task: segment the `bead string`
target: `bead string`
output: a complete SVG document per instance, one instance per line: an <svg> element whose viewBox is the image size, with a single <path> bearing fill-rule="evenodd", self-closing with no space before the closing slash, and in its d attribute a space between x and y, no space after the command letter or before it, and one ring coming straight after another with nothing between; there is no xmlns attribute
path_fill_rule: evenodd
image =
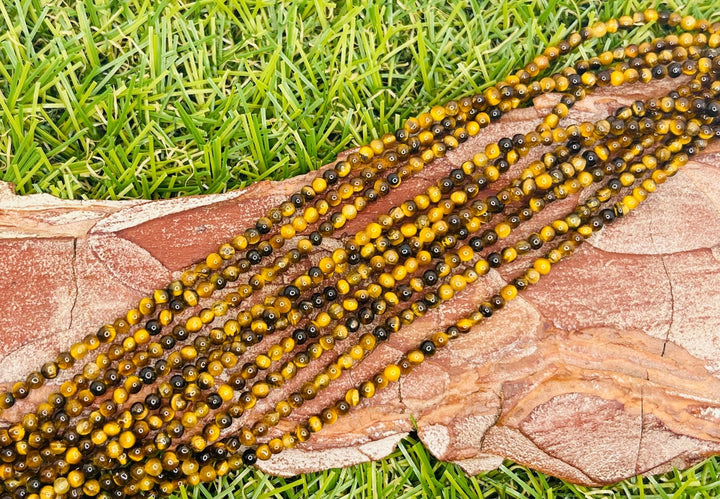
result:
<svg viewBox="0 0 720 499"><path fill-rule="evenodd" d="M40 371L33 372L25 382L19 382L14 385L13 392L0 395L0 408L12 407L16 398L26 398L30 391L42 385L42 380L56 378L60 370L69 368L102 343L113 342L118 331L123 334L145 317L149 317L165 304L170 308L159 312L157 320L150 319L148 329L151 335L171 323L175 313L187 306L195 307L199 297L207 297L214 291L237 279L242 269L248 270L251 265L282 245L282 241L303 230L328 209L328 199L324 201L323 208L307 207L306 203L335 183L385 151L393 152L391 146L406 144L412 137L420 141L408 150L401 147L400 157L406 157L411 151L429 143L428 135L420 136L437 124L455 134L446 146L453 148L499 117L493 111L505 112L537 94L556 89L555 76L533 83L529 89L524 87L557 57L577 47L582 40L604 35L604 31L615 32L619 28L628 29L637 24L658 20L655 13L648 11L644 15L609 24L605 27L601 24L570 35L556 46L548 47L543 55L537 57L516 75L509 77L503 85L499 84L472 98L461 99L460 103L452 101L445 106L436 106L429 112L408 120L404 128L375 140L336 166L334 170L328 170L281 205L270 210L257 224L229 242L221 245L216 253L212 253L194 270L185 272L181 280L170 283L167 290L156 290L152 297L143 298L136 309L129 310L125 318L118 318L113 325L106 325L97 332L97 338L89 336L53 361L46 363ZM484 113L480 121L469 120L465 129L449 127L443 120L472 111L483 111L487 109L491 114ZM261 242L261 235L269 233L275 222L294 215L296 209L303 207L305 211L280 229L281 239ZM358 191L351 182L365 177L354 177L340 188L342 198L346 199ZM237 251L248 250L249 259L245 258L242 265L226 267ZM433 156L426 150L420 162L429 162L438 155L437 144L433 143ZM224 313L230 304L222 301L214 304L211 310ZM384 162L375 161L372 165L380 172L385 167ZM524 86L511 93L507 92L512 84ZM264 280L261 272L252 279L259 284ZM609 65L614 58L612 54L601 59ZM359 206L346 205L350 211L361 211ZM260 252L250 249L265 243ZM568 83L565 79L558 81L560 88ZM210 275L212 271L222 271L222 275ZM203 324L193 317L192 325ZM708 29L700 22L697 27L701 30ZM411 157L409 163L417 162L418 157ZM413 170L422 169L422 164L413 166ZM233 304L237 304L238 296L233 296ZM145 340L147 332L139 335ZM443 136L444 131L433 135Z"/></svg>

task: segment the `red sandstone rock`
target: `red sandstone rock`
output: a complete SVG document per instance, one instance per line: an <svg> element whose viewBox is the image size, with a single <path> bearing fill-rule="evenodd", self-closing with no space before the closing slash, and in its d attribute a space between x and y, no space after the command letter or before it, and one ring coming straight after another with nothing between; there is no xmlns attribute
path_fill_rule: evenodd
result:
<svg viewBox="0 0 720 499"><path fill-rule="evenodd" d="M382 458L417 424L417 433L435 456L459 463L469 474L496 467L505 457L577 483L605 484L641 473L654 473L690 465L720 451L720 215L720 148L714 147L694 160L631 215L594 236L572 258L558 265L548 277L481 326L451 344L403 379L300 446L261 464L273 474L287 475ZM88 202L58 200L47 195L14 196L9 185L0 185L0 291L0 383L13 383L87 334L134 306L141 297L163 285L303 185L303 176L280 183L265 182L230 193L164 201ZM341 395L343 391L418 344L424 336L468 311L513 274L492 272L446 306L436 309L377 349L369 358L292 416L296 422ZM356 230L371 217L425 186L453 164L459 164L491 139L533 129L536 118L553 100L551 96L537 101L535 108L515 112L399 188L396 195L348 225L347 232ZM576 105L575 120L600 119L621 102L638 97L633 89L622 96L597 95ZM282 391L286 393L316 373L306 369ZM545 212L540 223L568 209L569 201ZM279 398L272 395L257 406L266 409Z"/></svg>

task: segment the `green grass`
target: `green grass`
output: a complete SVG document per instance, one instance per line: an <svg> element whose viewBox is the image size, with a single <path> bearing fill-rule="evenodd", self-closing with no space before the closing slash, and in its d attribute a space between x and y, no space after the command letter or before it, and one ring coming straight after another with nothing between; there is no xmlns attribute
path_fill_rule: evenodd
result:
<svg viewBox="0 0 720 499"><path fill-rule="evenodd" d="M308 474L288 479L272 478L255 469L245 469L233 477L219 480L213 486L197 487L177 497L203 499L215 498L294 499L313 499L342 498L346 499L377 498L456 498L461 499L484 498L605 498L609 497L659 499L692 497L703 498L716 498L720 489L720 467L715 460L709 460L688 470L655 477L640 477L625 481L612 487L596 488L577 486L509 462L504 463L499 469L470 478L457 466L439 462L430 455L421 442L410 436L399 444L399 448L384 460L346 468Z"/></svg>
<svg viewBox="0 0 720 499"><path fill-rule="evenodd" d="M657 4L649 1L485 1L330 1L158 0L3 0L0 4L0 179L13 182L18 193L48 192L64 198L160 198L226 191L264 178L281 179L313 169L332 160L338 152L395 128L407 117L440 102L484 88L579 26ZM458 467L436 461L417 440L407 439L387 460L287 479L274 478L249 468L214 485L196 488L186 494L192 497L613 497L719 497L718 460L712 459L686 471L655 477L633 479L603 490L578 487L507 462L501 469L469 479ZM718 20L717 2L665 2L668 8ZM618 37L585 43L575 57L586 56L620 41ZM649 29L639 29L630 37L636 42L653 36Z"/></svg>

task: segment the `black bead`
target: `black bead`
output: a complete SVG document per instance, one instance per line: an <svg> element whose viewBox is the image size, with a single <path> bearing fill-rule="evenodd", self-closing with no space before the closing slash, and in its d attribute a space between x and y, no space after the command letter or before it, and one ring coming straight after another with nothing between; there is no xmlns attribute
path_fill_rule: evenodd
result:
<svg viewBox="0 0 720 499"><path fill-rule="evenodd" d="M141 369L139 373L140 378L144 384L150 384L154 382L156 378L156 373L152 367L146 366Z"/></svg>
<svg viewBox="0 0 720 499"><path fill-rule="evenodd" d="M160 342L164 350L168 350L172 349L175 345L176 342L174 338L170 335L165 335L161 337Z"/></svg>
<svg viewBox="0 0 720 499"><path fill-rule="evenodd" d="M154 410L158 409L162 405L162 401L161 397L154 393L150 393L145 398L145 404L149 410Z"/></svg>
<svg viewBox="0 0 720 499"><path fill-rule="evenodd" d="M191 448L188 444L179 444L176 449L176 453L180 459L186 459L191 456L193 452Z"/></svg>
<svg viewBox="0 0 720 499"><path fill-rule="evenodd" d="M204 450L206 451L201 452L197 457L198 462L201 464L205 464L209 462L212 458L211 454L208 450Z"/></svg>
<svg viewBox="0 0 720 499"><path fill-rule="evenodd" d="M314 308L319 308L323 306L325 302L324 296L320 293L314 293L311 297L311 301L313 304Z"/></svg>
<svg viewBox="0 0 720 499"><path fill-rule="evenodd" d="M256 230L262 234L266 234L270 232L271 226L266 222L262 220L258 220L256 223Z"/></svg>
<svg viewBox="0 0 720 499"><path fill-rule="evenodd" d="M186 385L186 383L182 376L178 374L171 376L170 385L177 391L184 389Z"/></svg>
<svg viewBox="0 0 720 499"><path fill-rule="evenodd" d="M371 309L367 307L362 307L364 308L359 309L357 315L359 320L361 324L367 324L371 323L374 319L375 315Z"/></svg>
<svg viewBox="0 0 720 499"><path fill-rule="evenodd" d="M136 417L140 415L145 411L145 407L143 403L141 402L136 402L131 406L130 410L131 414Z"/></svg>
<svg viewBox="0 0 720 499"><path fill-rule="evenodd" d="M711 117L717 117L720 113L720 103L716 101L710 101L706 106L706 114Z"/></svg>
<svg viewBox="0 0 720 499"><path fill-rule="evenodd" d="M206 398L206 402L211 409L217 409L222 406L223 401L219 394L215 393L212 393Z"/></svg>
<svg viewBox="0 0 720 499"><path fill-rule="evenodd" d="M379 198L379 194L376 190L371 188L371 189L366 190L363 195L370 202L374 202Z"/></svg>
<svg viewBox="0 0 720 499"><path fill-rule="evenodd" d="M338 294L337 289L331 286L328 286L323 289L323 294L326 300L331 301L335 301L333 300L337 299Z"/></svg>
<svg viewBox="0 0 720 499"><path fill-rule="evenodd" d="M82 465L81 469L86 478L90 478L91 479L95 477L96 477L99 472L98 468L95 464L86 462Z"/></svg>
<svg viewBox="0 0 720 499"><path fill-rule="evenodd" d="M323 239L323 237L318 231L314 231L309 234L308 238L311 242L313 246L317 246L321 244Z"/></svg>
<svg viewBox="0 0 720 499"><path fill-rule="evenodd" d="M250 262L251 264L256 265L261 262L262 258L262 256L259 251L255 250L257 249L253 249L249 251L248 251L246 255L246 257Z"/></svg>
<svg viewBox="0 0 720 499"><path fill-rule="evenodd" d="M345 325L350 332L354 332L358 331L360 327L360 323L356 316L351 316L346 319Z"/></svg>
<svg viewBox="0 0 720 499"><path fill-rule="evenodd" d="M506 153L513 149L513 144L512 139L504 137L506 138L501 138L497 143L502 153Z"/></svg>
<svg viewBox="0 0 720 499"><path fill-rule="evenodd" d="M172 300L171 300L168 306L168 308L172 311L176 313L181 312L184 308L184 304L181 299L177 298L176 298Z"/></svg>
<svg viewBox="0 0 720 499"><path fill-rule="evenodd" d="M299 290L296 286L292 285L289 285L284 288L283 292L284 296L292 300L293 300L297 299L300 295L300 291Z"/></svg>
<svg viewBox="0 0 720 499"><path fill-rule="evenodd" d="M476 237L471 238L469 242L470 247L476 252L484 248L483 243L483 242L481 237L480 237L474 236Z"/></svg>
<svg viewBox="0 0 720 499"><path fill-rule="evenodd" d="M252 449L248 449L244 451L242 456L243 462L246 466L251 466L255 464L257 460L257 456L254 450Z"/></svg>
<svg viewBox="0 0 720 499"><path fill-rule="evenodd" d="M429 340L427 340L422 342L420 349L424 355L429 356L431 356L435 354L436 350L436 348L433 342Z"/></svg>
<svg viewBox="0 0 720 499"><path fill-rule="evenodd" d="M229 415L225 414L221 414L217 417L216 421L219 427L222 429L228 428L232 423L232 420Z"/></svg>
<svg viewBox="0 0 720 499"><path fill-rule="evenodd" d="M328 169L324 171L323 176L324 180L326 181L328 185L332 185L336 183L339 177L338 173L334 170L332 169Z"/></svg>
<svg viewBox="0 0 720 499"><path fill-rule="evenodd" d="M466 176L463 170L461 169L453 169L450 173L450 177L456 185L458 185L462 184L465 180Z"/></svg>
<svg viewBox="0 0 720 499"><path fill-rule="evenodd" d="M406 258L410 257L413 254L412 249L410 245L406 243L402 243L398 248L398 252L401 257Z"/></svg>
<svg viewBox="0 0 720 499"><path fill-rule="evenodd" d="M615 214L613 210L609 209L605 209L600 212L600 214L605 224L611 223L616 219Z"/></svg>
<svg viewBox="0 0 720 499"><path fill-rule="evenodd" d="M673 62L668 65L667 72L668 70L668 76L672 78L676 78L682 75L682 67L681 63Z"/></svg>
<svg viewBox="0 0 720 499"><path fill-rule="evenodd" d="M196 368L200 371L206 371L209 363L209 359L206 357L198 357L195 364Z"/></svg>
<svg viewBox="0 0 720 499"><path fill-rule="evenodd" d="M430 269L427 269L423 274L423 281L427 286L431 286L437 283L439 278L437 274L434 270Z"/></svg>
<svg viewBox="0 0 720 499"><path fill-rule="evenodd" d="M43 486L41 481L39 479L35 478L29 478L26 483L26 488L32 493L38 493L42 486Z"/></svg>
<svg viewBox="0 0 720 499"><path fill-rule="evenodd" d="M489 213L499 213L503 211L505 206L496 196L489 196L486 201L488 208Z"/></svg>
<svg viewBox="0 0 720 499"><path fill-rule="evenodd" d="M268 256L273 253L273 249L272 247L268 241L261 241L258 246L258 250L263 257Z"/></svg>
<svg viewBox="0 0 720 499"><path fill-rule="evenodd" d="M488 254L486 258L490 267L493 268L497 268L501 266L502 262L502 258L499 252L493 252L489 254Z"/></svg>
<svg viewBox="0 0 720 499"><path fill-rule="evenodd" d="M172 331L173 336L176 340L181 341L185 340L188 336L188 331L183 327L179 325L173 328L173 333Z"/></svg>
<svg viewBox="0 0 720 499"><path fill-rule="evenodd" d="M667 70L664 66L660 65L653 67L651 70L652 77L656 79L660 79L664 78L667 74Z"/></svg>
<svg viewBox="0 0 720 499"><path fill-rule="evenodd" d="M492 245L497 242L498 238L497 234L494 230L491 229L484 231L481 235L484 247L488 247Z"/></svg>
<svg viewBox="0 0 720 499"><path fill-rule="evenodd" d="M103 395L106 391L106 387L104 383L100 381L94 380L96 381L91 382L90 387L89 386L90 391L93 395L98 396Z"/></svg>
<svg viewBox="0 0 720 499"><path fill-rule="evenodd" d="M519 291L525 290L528 286L528 281L522 278L516 278L514 279L513 279L512 283L518 290Z"/></svg>
<svg viewBox="0 0 720 499"><path fill-rule="evenodd" d="M400 299L403 301L408 301L413 295L413 290L407 285L402 285L397 289Z"/></svg>
<svg viewBox="0 0 720 499"><path fill-rule="evenodd" d="M103 374L103 379L108 385L112 386L116 386L120 379L120 375L116 369L109 369Z"/></svg>
<svg viewBox="0 0 720 499"><path fill-rule="evenodd" d="M529 236L527 240L530 245L532 249L539 249L543 244L543 242L539 235L535 233L534 233Z"/></svg>
<svg viewBox="0 0 720 499"><path fill-rule="evenodd" d="M309 338L314 338L318 337L319 333L319 329L316 325L312 324L308 324L307 326L306 324L305 330Z"/></svg>
<svg viewBox="0 0 720 499"><path fill-rule="evenodd" d="M373 331L373 335L375 336L378 341L385 341L389 338L389 334L387 330L382 326L377 326Z"/></svg>
<svg viewBox="0 0 720 499"><path fill-rule="evenodd" d="M303 329L297 329L292 333L292 337L296 344L300 345L304 344L307 340L308 339L308 335L306 333Z"/></svg>
<svg viewBox="0 0 720 499"><path fill-rule="evenodd" d="M599 216L595 216L590 219L589 222L592 227L594 231L599 229L603 227L604 224L602 218Z"/></svg>
<svg viewBox="0 0 720 499"><path fill-rule="evenodd" d="M433 242L429 248L428 249L428 250L434 258L437 258L441 256L444 252L444 248L441 244L437 242Z"/></svg>
<svg viewBox="0 0 720 499"><path fill-rule="evenodd" d="M483 302L478 308L478 312L479 311L483 317L488 318L492 316L494 311L494 310L491 304L487 302Z"/></svg>
<svg viewBox="0 0 720 499"><path fill-rule="evenodd" d="M439 305L439 298L437 294L435 293L427 293L423 298L424 302L427 304L428 308L433 308Z"/></svg>
<svg viewBox="0 0 720 499"><path fill-rule="evenodd" d="M305 199L303 195L299 193L294 193L290 198L290 202L297 208L303 207L305 203Z"/></svg>
<svg viewBox="0 0 720 499"><path fill-rule="evenodd" d="M503 158L496 160L495 165L498 169L500 173L504 173L508 171L511 165L510 164L506 159Z"/></svg>

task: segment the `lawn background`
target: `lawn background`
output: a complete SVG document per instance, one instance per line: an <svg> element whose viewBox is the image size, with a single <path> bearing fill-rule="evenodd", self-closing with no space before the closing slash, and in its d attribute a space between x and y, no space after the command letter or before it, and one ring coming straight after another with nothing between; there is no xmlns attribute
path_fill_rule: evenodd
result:
<svg viewBox="0 0 720 499"><path fill-rule="evenodd" d="M86 199L164 198L226 191L264 178L281 179L311 170L333 160L338 152L400 127L403 120L447 99L478 92L580 26L655 6L717 20L720 2L568 1L372 1L267 1L81 0L74 2L43 0L1 0L0 5L0 180L14 182L18 193L47 192L63 198ZM496 471L469 478L458 467L436 461L416 439L410 437L386 460L282 480L249 468L213 484L181 492L181 497L378 497L709 497L720 497L717 459L711 459L685 472L633 479L602 489L577 487L509 462ZM585 42L572 58L587 57L621 42L619 34L605 40ZM637 28L629 38L635 42L652 38L652 28Z"/></svg>

